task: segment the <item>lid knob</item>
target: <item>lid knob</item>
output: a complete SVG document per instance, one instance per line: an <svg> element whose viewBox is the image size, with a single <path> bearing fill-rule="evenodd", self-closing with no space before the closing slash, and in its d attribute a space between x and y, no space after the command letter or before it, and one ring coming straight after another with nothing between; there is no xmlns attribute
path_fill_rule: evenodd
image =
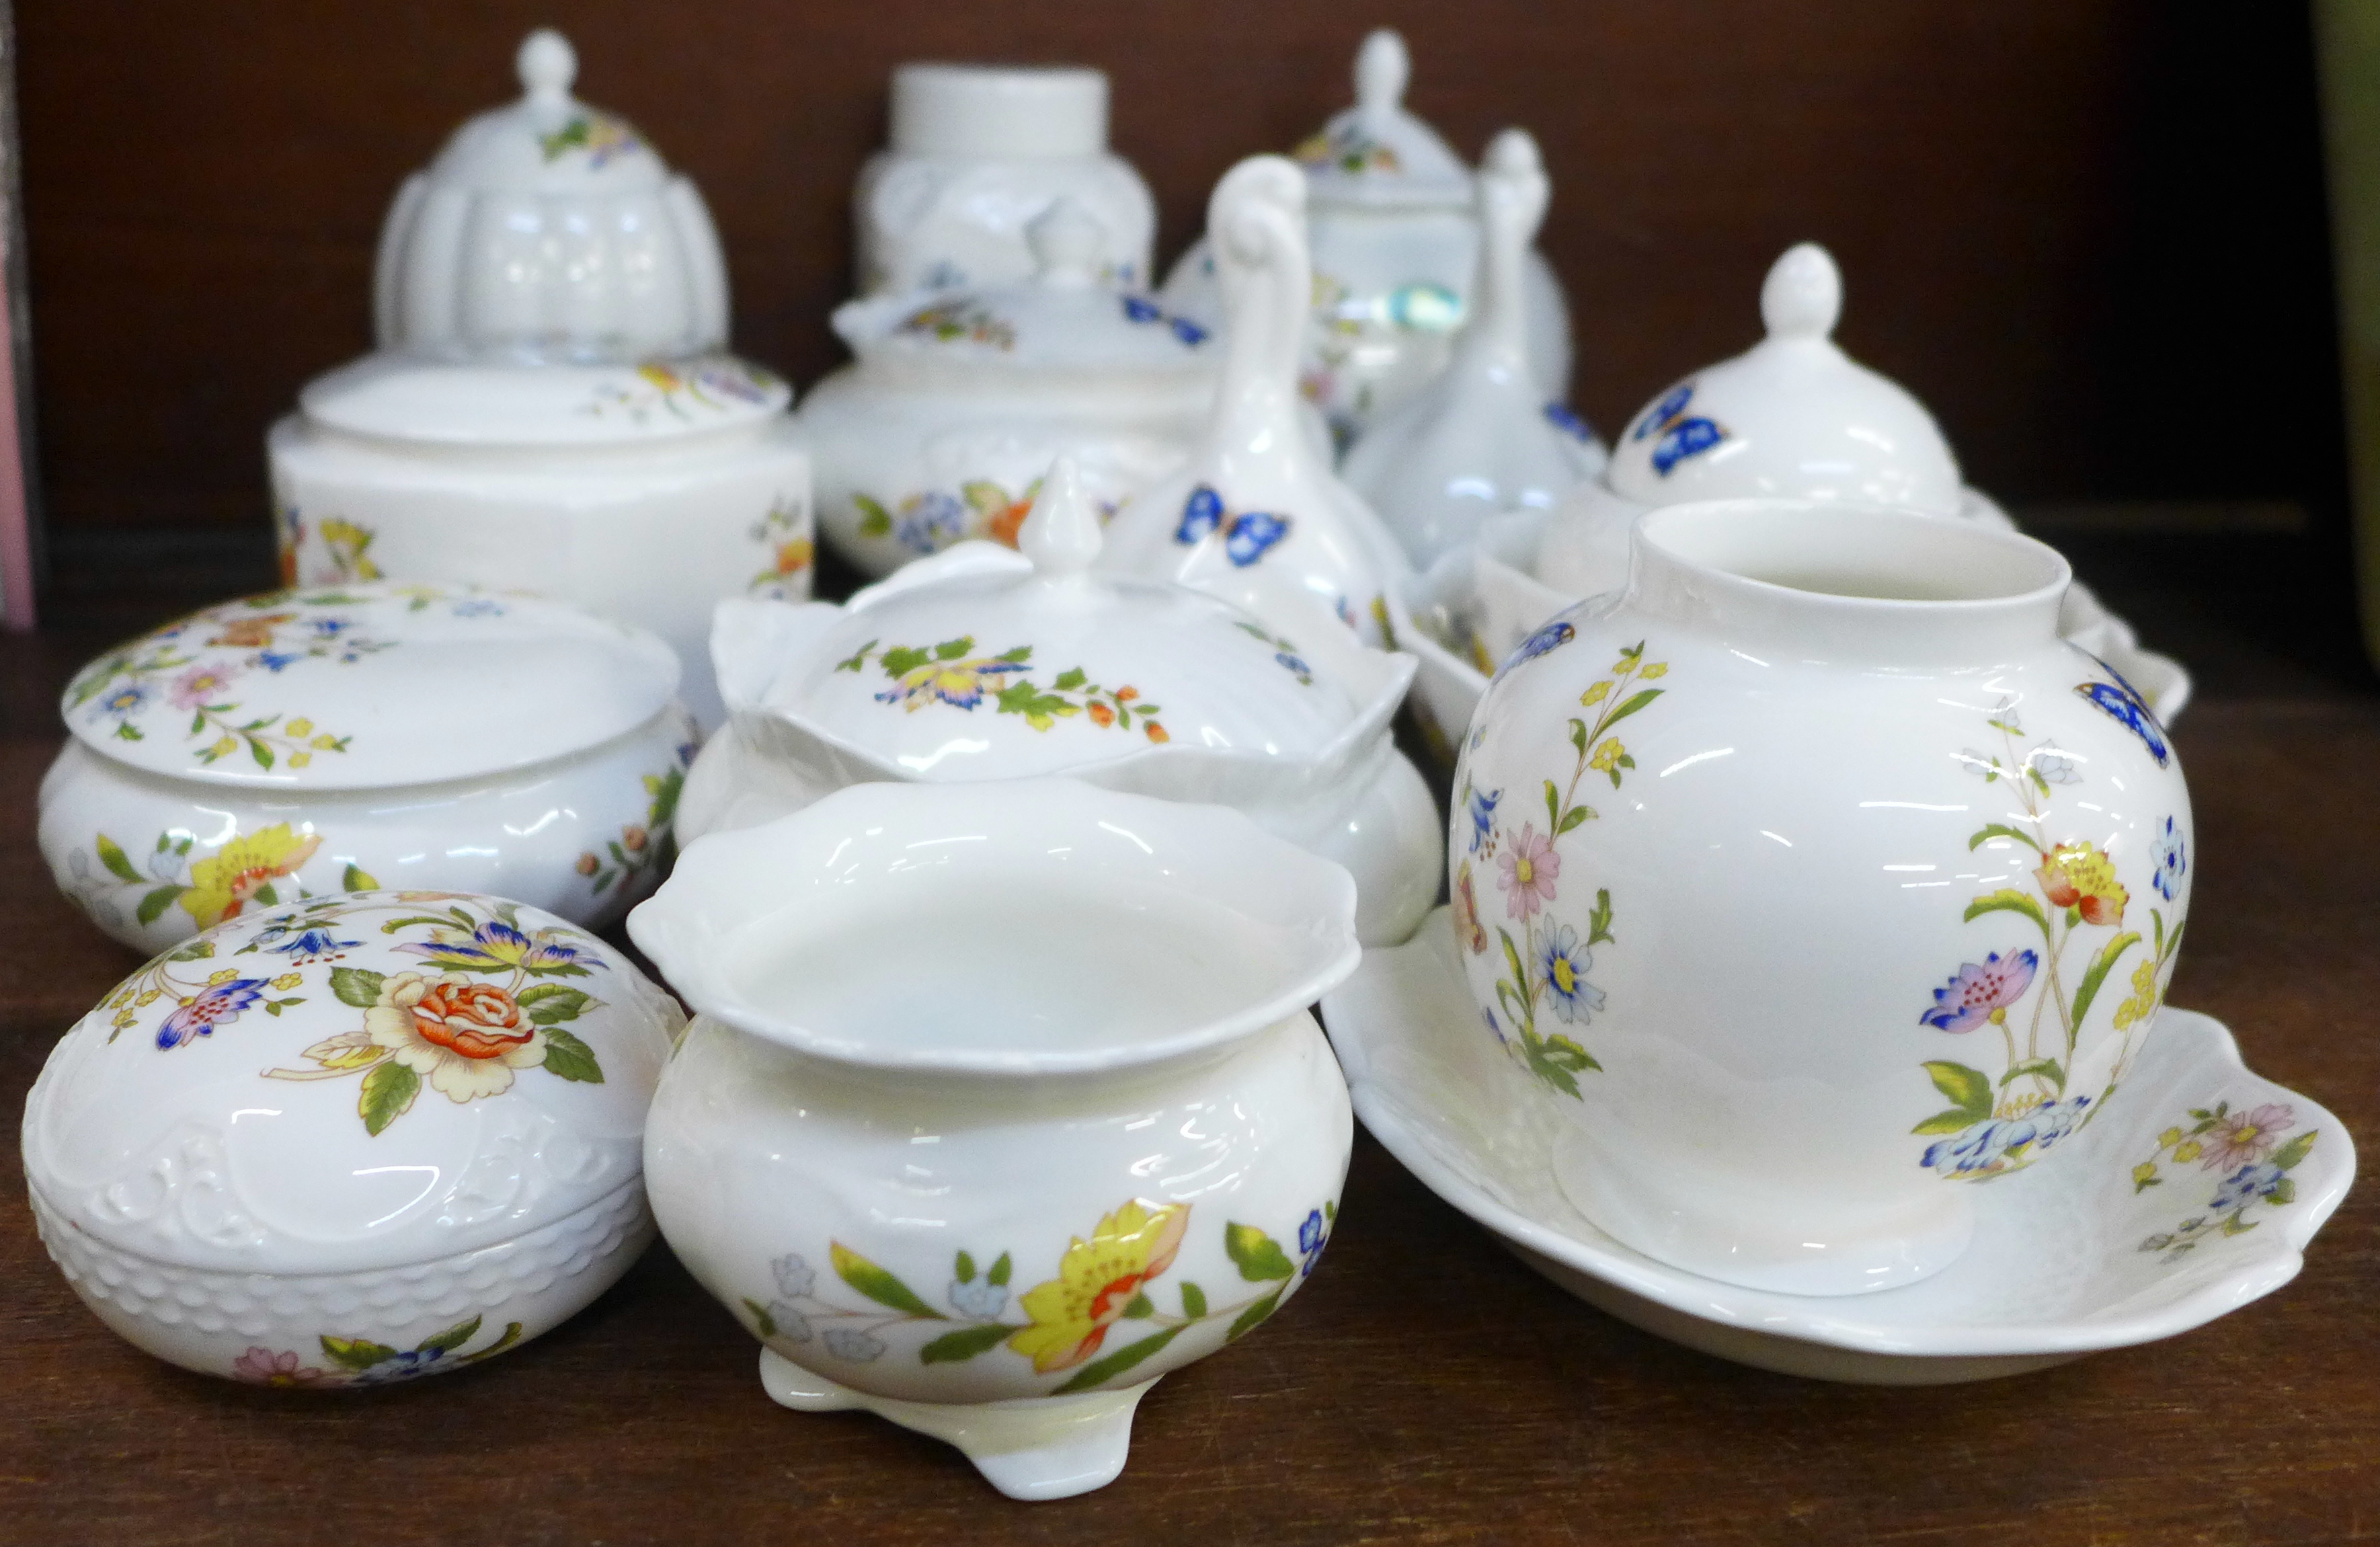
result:
<svg viewBox="0 0 2380 1547"><path fill-rule="evenodd" d="M1775 262L1765 279L1761 294L1761 311L1767 334L1773 339L1817 339L1829 337L1840 318L1842 296L1841 274L1833 258L1822 245L1806 241L1791 248Z"/></svg>
<svg viewBox="0 0 2380 1547"><path fill-rule="evenodd" d="M1062 455L1057 457L1041 481L1039 492L1019 531L1018 547L1041 577L1052 579L1078 576L1087 571L1098 558L1104 542L1099 518L1084 493L1074 459Z"/></svg>
<svg viewBox="0 0 2380 1547"><path fill-rule="evenodd" d="M1378 29L1367 35L1358 52L1354 73L1357 104L1366 118L1377 119L1398 112L1410 79L1411 63L1408 49L1401 34L1393 29Z"/></svg>
<svg viewBox="0 0 2380 1547"><path fill-rule="evenodd" d="M558 102L565 100L575 80L577 65L576 51L564 35L552 28L535 30L525 39L516 55L516 69L527 96L537 102Z"/></svg>
<svg viewBox="0 0 2380 1547"><path fill-rule="evenodd" d="M1099 283L1102 257L1107 246L1107 231L1101 223L1075 199L1062 196L1026 226L1026 238L1037 264L1037 278L1045 286L1068 288L1088 287Z"/></svg>

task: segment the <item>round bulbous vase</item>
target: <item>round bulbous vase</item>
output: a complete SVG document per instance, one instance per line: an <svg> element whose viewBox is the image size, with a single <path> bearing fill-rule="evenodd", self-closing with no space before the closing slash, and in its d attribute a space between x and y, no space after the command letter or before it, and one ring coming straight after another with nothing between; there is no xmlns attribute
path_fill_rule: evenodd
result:
<svg viewBox="0 0 2380 1547"><path fill-rule="evenodd" d="M1669 506L1637 523L1627 587L1560 612L1516 651L1488 688L1461 752L1449 849L1459 952L1484 1025L1570 1121L1554 1160L1560 1187L1591 1221L1627 1246L1707 1277L1786 1293L1847 1295L1912 1283L1948 1266L1969 1243L1971 1188L2045 1161L2115 1098L2150 1032L2184 931L2194 858L2188 792L2168 734L2128 683L2056 632L2070 570L2054 550L2013 533L1920 513L1782 500L1741 500Z"/></svg>

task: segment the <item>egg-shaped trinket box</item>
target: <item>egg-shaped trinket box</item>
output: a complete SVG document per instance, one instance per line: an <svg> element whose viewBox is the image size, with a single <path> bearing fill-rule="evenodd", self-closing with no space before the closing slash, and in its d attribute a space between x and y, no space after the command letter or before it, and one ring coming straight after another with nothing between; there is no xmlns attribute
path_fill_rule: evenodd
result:
<svg viewBox="0 0 2380 1547"><path fill-rule="evenodd" d="M1413 671L1411 657L1367 649L1318 605L1292 635L1220 599L1186 587L1093 573L1102 532L1067 463L1052 468L1016 552L978 542L912 566L844 604L723 603L713 649L735 713L689 774L679 821L686 837L761 824L858 782L945 784L1065 774L1111 789L1236 808L1270 832L1345 867L1357 880L1359 933L1367 944L1404 940L1434 902L1440 871L1436 806L1419 774L1391 741L1391 723Z"/></svg>
<svg viewBox="0 0 2380 1547"><path fill-rule="evenodd" d="M113 1330L152 1355L201 1372L281 1387L362 1387L462 1368L550 1331L618 1279L652 1237L640 1152L646 1113L683 1015L628 959L554 916L509 902L453 892L378 892L334 896L241 915L149 962L57 1042L27 1100L21 1146L35 1221L49 1252L82 1300Z"/></svg>
<svg viewBox="0 0 2380 1547"><path fill-rule="evenodd" d="M569 95L576 58L558 33L538 32L519 51L522 100L465 124L433 164L402 188L383 228L375 282L377 352L310 382L267 438L285 581L318 585L372 579L529 587L650 627L685 658L687 702L707 725L719 716L704 651L710 604L728 594L808 595L814 556L808 459L790 420L791 387L767 371L726 353L726 269L701 196L628 123Z"/></svg>
<svg viewBox="0 0 2380 1547"><path fill-rule="evenodd" d="M595 928L615 920L655 884L674 850L672 821L697 732L674 697L679 664L655 637L536 596L380 582L273 592L213 606L127 643L89 664L66 688L61 710L71 736L41 785L38 844L60 888L103 930L135 949L156 951L255 907L388 884L506 895Z"/></svg>

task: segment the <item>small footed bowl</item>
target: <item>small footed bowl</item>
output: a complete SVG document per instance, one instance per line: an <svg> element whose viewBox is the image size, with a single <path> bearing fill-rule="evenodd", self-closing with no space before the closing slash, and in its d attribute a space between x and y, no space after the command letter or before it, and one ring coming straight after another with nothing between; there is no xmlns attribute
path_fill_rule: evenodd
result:
<svg viewBox="0 0 2380 1547"><path fill-rule="evenodd" d="M960 1445L1003 1492L1049 1498L1100 1486L1122 1468L1134 1403L1153 1379L1224 1346L1274 1314L1312 1272L1334 1220L1353 1134L1346 1087L1307 1006L1356 966L1353 884L1346 874L1221 808L1179 805L1050 778L947 786L855 786L767 826L696 842L663 891L631 917L630 932L700 1013L662 1080L648 1129L647 1165L657 1217L683 1262L764 1342L763 1380L790 1407L860 1406Z"/></svg>

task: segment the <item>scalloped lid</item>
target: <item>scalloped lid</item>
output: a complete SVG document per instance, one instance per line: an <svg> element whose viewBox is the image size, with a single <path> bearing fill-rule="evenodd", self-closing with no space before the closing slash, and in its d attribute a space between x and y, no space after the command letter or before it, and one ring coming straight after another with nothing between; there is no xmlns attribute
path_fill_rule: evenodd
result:
<svg viewBox="0 0 2380 1547"><path fill-rule="evenodd" d="M835 331L863 360L1018 372L1040 368L1123 370L1135 372L1210 374L1219 368L1220 353L1205 325L1167 312L1146 294L1112 288L1098 277L1106 244L1103 226L1079 201L1062 196L1026 227L1038 271L1028 282L967 291L923 290L846 302L832 317Z"/></svg>
<svg viewBox="0 0 2380 1547"><path fill-rule="evenodd" d="M383 351L326 373L301 389L299 406L309 420L350 433L429 444L495 447L616 445L673 440L759 423L786 411L793 398L789 384L765 369L722 353L638 365L516 364L449 362Z"/></svg>
<svg viewBox="0 0 2380 1547"><path fill-rule="evenodd" d="M1020 533L1020 552L974 542L909 566L841 606L745 603L741 615L723 609L716 650L730 706L771 712L929 782L1054 774L1160 749L1193 749L1295 761L1321 759L1377 706L1384 676L1403 676L1385 655L1376 671L1346 632L1325 621L1313 640L1287 640L1231 603L1184 587L1090 572L1102 538L1069 459L1058 459Z"/></svg>
<svg viewBox="0 0 2380 1547"><path fill-rule="evenodd" d="M644 1117L682 1014L624 955L541 909L463 894L364 891L236 915L138 970L62 1038L27 1102L24 1139L29 1182L78 1228L146 1258L227 1273L331 1273L408 1266L506 1242L598 1201L639 1175ZM413 1012L395 1003L407 973L463 989L460 1009L519 1052L471 1059L420 1037ZM376 1071L382 1094L412 1077L411 1101L374 1105L380 1130L367 1128L363 1100Z"/></svg>
<svg viewBox="0 0 2380 1547"><path fill-rule="evenodd" d="M377 789L492 774L583 750L642 725L673 699L681 673L675 655L655 636L540 597L478 589L374 582L277 591L215 605L132 640L86 666L67 688L60 708L69 730L94 752L131 768L174 778L267 789Z"/></svg>
<svg viewBox="0 0 2380 1547"><path fill-rule="evenodd" d="M1474 199L1470 169L1435 129L1403 107L1402 99L1411 76L1411 58L1401 33L1383 28L1369 34L1360 47L1354 69L1356 104L1339 113L1293 153L1307 177L1309 198L1318 204L1468 209Z"/></svg>
<svg viewBox="0 0 2380 1547"><path fill-rule="evenodd" d="M1645 506L1766 495L1894 505L1955 514L1961 503L1961 476L1947 441L1925 407L1900 385L1851 359L1830 338L1842 307L1840 269L1823 246L1803 242L1786 251L1768 271L1760 298L1767 337L1744 354L1706 368L1667 389L1633 420L1614 448L1604 476L1613 492Z"/></svg>

